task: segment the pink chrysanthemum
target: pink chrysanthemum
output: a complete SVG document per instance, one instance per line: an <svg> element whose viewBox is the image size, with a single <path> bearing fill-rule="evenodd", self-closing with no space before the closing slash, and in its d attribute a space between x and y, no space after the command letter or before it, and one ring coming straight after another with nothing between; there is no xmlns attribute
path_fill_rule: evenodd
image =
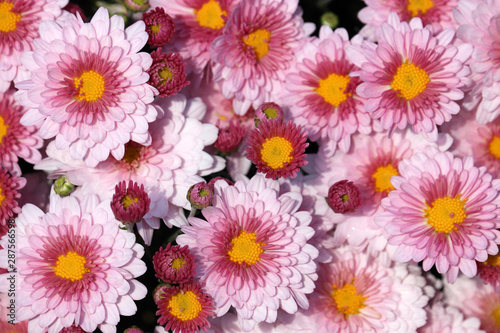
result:
<svg viewBox="0 0 500 333"><path fill-rule="evenodd" d="M216 316L223 316L232 305L237 311L240 327L248 332L259 322L275 322L279 307L289 313L297 312L298 307L307 308L309 304L306 295L314 290L314 281L317 277L315 260L319 251L307 242L315 232L310 226L311 214L305 211L297 211L303 198L298 192L287 192L280 195L278 181L265 179L263 175L256 175L246 184L238 180L233 187L222 181L216 182L213 206L203 209L202 213L207 220L196 218L189 218L190 226L183 226L182 230L185 234L178 236L176 241L181 245L188 245L198 262L198 275L207 291L214 299Z"/></svg>
<svg viewBox="0 0 500 333"><path fill-rule="evenodd" d="M231 121L228 126L224 127L220 125L220 122L216 123L219 130L217 139L214 144L214 148L215 148L217 152L223 155L228 155L237 151L246 136L248 131L246 127L240 123L235 121Z"/></svg>
<svg viewBox="0 0 500 333"><path fill-rule="evenodd" d="M63 20L55 22L44 21L40 26L41 36L35 44L34 51L23 53L22 62L31 72L31 78L16 85L19 90L15 95L17 100L28 109L20 121L24 125L40 125L39 134L44 139L55 138L57 149L67 149L74 160L84 160L87 165L94 166L108 157L110 153L117 159L122 159L124 152L124 145L131 140L146 145L151 144L151 137L148 131L148 124L157 118L157 109L149 104L153 101L156 89L147 84L148 76L146 71L151 65L151 56L147 53L139 51L147 41L144 22L140 21L125 29L123 18L117 15L110 18L106 9L101 7L95 14L89 23L84 23L81 18L69 15Z"/></svg>
<svg viewBox="0 0 500 333"><path fill-rule="evenodd" d="M425 279L417 273L412 272L409 266L402 264L393 265L387 254L383 253L374 258L350 248L341 248L333 253L334 257L331 263L320 265L317 289L311 296L311 307L306 313L310 327L313 332L331 332L354 333L362 332L393 333L415 332L417 328L425 324L426 318L424 307L429 299L423 293L422 289L425 284Z"/></svg>
<svg viewBox="0 0 500 333"><path fill-rule="evenodd" d="M192 209L202 209L212 205L213 197L213 186L210 186L204 181L195 184L190 187L187 194L187 200L190 202Z"/></svg>
<svg viewBox="0 0 500 333"><path fill-rule="evenodd" d="M139 185L131 180L130 180L127 187L127 182L123 181L116 185L112 200L110 205L116 219L125 224L135 223L140 222L149 211L151 200L145 191L144 184Z"/></svg>
<svg viewBox="0 0 500 333"><path fill-rule="evenodd" d="M201 329L205 331L210 327L210 323L206 317L213 315L213 302L211 297L202 290L200 284L189 283L179 286L175 286L164 289L157 304L159 310L155 313L159 316L158 323L165 326L165 330L171 330L174 332L188 332L192 333L197 332Z"/></svg>
<svg viewBox="0 0 500 333"><path fill-rule="evenodd" d="M251 131L247 139L248 148L246 150L247 154L247 158L255 164L259 172L265 173L267 178L295 178L300 167L307 164L305 150L308 146L306 133L302 131L301 126L297 126L291 122L283 122L272 119L260 123L258 128Z"/></svg>
<svg viewBox="0 0 500 333"><path fill-rule="evenodd" d="M24 178L9 174L6 169L0 169L0 225L6 226L8 219L13 217L13 216L21 211L17 201L20 197L19 190L23 188L26 184L26 179Z"/></svg>
<svg viewBox="0 0 500 333"><path fill-rule="evenodd" d="M474 51L470 60L470 67L478 87L472 92L480 97L480 102L477 108L477 120L482 124L490 122L497 118L500 113L500 96L499 92L500 86L500 78L497 74L497 68L500 63L500 15L500 3L493 0L459 0L457 8L454 12L454 16L456 20L460 25L457 31L457 37L466 42L472 44Z"/></svg>
<svg viewBox="0 0 500 333"><path fill-rule="evenodd" d="M153 265L156 273L155 276L167 283L172 284L183 284L192 281L195 274L196 265L194 261L195 259L193 254L191 254L187 246L173 246L169 243L165 248L160 248L153 257Z"/></svg>
<svg viewBox="0 0 500 333"><path fill-rule="evenodd" d="M457 332L464 333L486 333L479 328L481 323L477 317L471 317L465 318L462 312L454 306L446 306L440 302L427 309L427 323L422 327L417 330L417 333L441 333L446 332L453 333Z"/></svg>
<svg viewBox="0 0 500 333"><path fill-rule="evenodd" d="M500 241L500 214L499 202L500 179L493 180L484 167L478 168L474 166L472 158L454 158L450 152L439 152L433 149L414 154L411 158L401 161L398 166L399 175L391 177L391 182L395 189L389 193L388 197L382 200L382 205L385 211L375 216L375 222L387 231L389 244L397 246L394 255L395 260L405 262L412 260L423 263L425 272L435 265L439 273L446 274L448 282L454 283L460 270L470 278L477 274L476 260L483 262L487 260L487 256L497 254Z"/></svg>
<svg viewBox="0 0 500 333"><path fill-rule="evenodd" d="M310 40L299 53L295 68L291 69L287 75L283 103L290 108L290 117L298 124L302 125L307 130L309 138L313 141L321 140L321 144L329 146L328 150L333 155L338 145L345 153L349 150L352 134L358 131L367 134L371 132L371 116L363 109L364 99L356 95L356 89L360 82L359 77L349 77L350 72L358 69L347 59L344 50L350 43L346 29L338 29L334 31L324 24L320 29L319 38Z"/></svg>
<svg viewBox="0 0 500 333"><path fill-rule="evenodd" d="M422 21L424 26L428 25L432 25L434 33L436 34L447 28L456 28L458 24L454 21L452 9L457 6L457 0L426 0L422 1L416 0L364 0L367 6L358 12L358 19L365 24L359 34L375 42L379 37L379 29L382 24L386 22L391 12L395 12L401 20L408 22L415 17L419 17Z"/></svg>
<svg viewBox="0 0 500 333"><path fill-rule="evenodd" d="M39 35L39 27L41 22L47 20L53 21L62 15L63 11L61 10L68 2L68 0L36 0L27 2L23 0L9 0L0 2L0 15L2 18L0 25L0 65L0 92L4 92L8 90L12 81L17 82L29 77L29 70L24 67L20 60L21 53L33 50L33 42Z"/></svg>
<svg viewBox="0 0 500 333"><path fill-rule="evenodd" d="M95 195L84 196L82 200L71 197L62 198L52 194L49 212L45 213L35 206L28 204L24 206L16 221L16 263L17 267L16 284L16 299L17 321L30 320L30 332L58 332L65 327L74 325L82 327L84 331L92 332L98 328L104 333L115 332L121 314L129 317L137 311L134 301L144 298L147 292L146 287L134 279L146 272L146 265L140 260L144 252L143 247L135 242L135 236L128 231L120 230L111 210L108 201L100 202ZM5 249L8 242L7 237L3 237L0 242Z"/></svg>
<svg viewBox="0 0 500 333"><path fill-rule="evenodd" d="M412 19L410 23L400 22L396 14L392 13L389 17L389 21L381 26L381 37L377 44L367 41L347 47L346 52L352 62L362 69L351 74L359 77L363 82L357 88L358 95L366 98L365 109L375 119L380 119L382 127L390 130L403 129L410 125L415 133L425 132L432 140L437 140L437 127L459 112L460 107L456 102L464 97L464 89L471 85L470 70L464 63L473 51L471 44L462 44L458 47L451 44L454 37L454 29L447 29L434 37L431 28L423 26L419 18Z"/></svg>
<svg viewBox="0 0 500 333"><path fill-rule="evenodd" d="M157 50L152 52L151 55L153 59L153 63L147 72L150 76L148 83L159 90L158 97L169 97L174 95L191 82L186 80L185 65L181 56L175 53L162 53L160 47Z"/></svg>
<svg viewBox="0 0 500 333"><path fill-rule="evenodd" d="M5 93L0 93L0 167L7 170L12 174L21 175L21 170L18 164L18 159L21 158L33 164L40 161L42 157L39 151L43 143L41 138L36 133L38 129L34 126L24 126L20 124L20 119L26 110L16 102L13 97L14 90L9 90Z"/></svg>
<svg viewBox="0 0 500 333"><path fill-rule="evenodd" d="M288 1L284 0L248 0L240 3L233 11L221 36L216 38L212 45L212 58L215 81L222 81L222 92L226 98L233 98L234 111L239 114L245 114L251 105L255 109L265 102L276 100L284 86L286 71L290 68L294 59L293 55L305 40L305 29L297 0Z"/></svg>
<svg viewBox="0 0 500 333"><path fill-rule="evenodd" d="M166 51L179 52L183 58L187 61L188 67L188 72L194 72L195 76L201 81L205 75L211 72L210 63L210 54L212 47L211 45L214 39L221 34L231 13L235 6L240 0L149 0L151 7L162 7L173 19L175 24L176 30L173 40L165 47Z"/></svg>
<svg viewBox="0 0 500 333"><path fill-rule="evenodd" d="M333 184L330 188L328 192L328 197L324 199L326 199L331 209L336 213L342 213L342 214L354 212L362 203L362 198L359 189L354 185L352 181L345 180L341 180Z"/></svg>
<svg viewBox="0 0 500 333"><path fill-rule="evenodd" d="M482 281L486 284L491 284L493 287L496 293L500 294L500 254L495 255L490 255L486 261L477 263L478 267L478 274Z"/></svg>
<svg viewBox="0 0 500 333"><path fill-rule="evenodd" d="M175 25L173 20L169 14L165 13L164 9L160 7L156 7L150 11L143 14L143 20L146 25L146 31L149 36L148 40L148 44L154 47L160 47L165 45L172 40L175 30Z"/></svg>

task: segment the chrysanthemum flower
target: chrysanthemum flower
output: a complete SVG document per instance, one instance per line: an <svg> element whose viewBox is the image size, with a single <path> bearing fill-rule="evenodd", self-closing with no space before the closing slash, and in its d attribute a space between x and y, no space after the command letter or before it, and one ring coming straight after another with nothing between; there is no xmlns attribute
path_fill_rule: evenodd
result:
<svg viewBox="0 0 500 333"><path fill-rule="evenodd" d="M333 155L338 145L345 153L349 150L352 134L358 131L367 134L371 132L371 116L363 109L364 99L357 96L356 89L360 82L359 77L349 77L350 73L357 69L346 57L344 50L350 43L347 31L342 28L333 31L329 26L323 25L320 30L318 38L310 40L298 54L297 62L287 75L284 94L282 102L289 107L290 111L289 117L302 126L307 130L309 138L313 141L321 140L321 144L330 146L328 150Z"/></svg>
<svg viewBox="0 0 500 333"><path fill-rule="evenodd" d="M159 90L158 96L163 97L169 97L174 95L191 82L186 80L185 65L181 56L175 53L162 53L160 47L157 50L152 52L151 55L153 59L153 63L147 72L150 76L148 83Z"/></svg>
<svg viewBox="0 0 500 333"><path fill-rule="evenodd" d="M425 132L431 140L437 140L437 127L459 112L460 107L456 102L464 97L463 90L472 84L469 76L470 70L464 63L473 51L471 44L462 44L458 47L451 44L454 36L454 29L447 29L434 37L431 28L423 26L419 18L412 19L410 23L400 22L396 14L392 13L389 17L389 21L381 26L381 36L377 44L367 41L347 47L346 52L350 60L361 69L351 75L358 76L363 82L357 87L357 93L366 99L365 110L371 114L372 118L380 119L383 128L388 130L403 129L410 125L415 133Z"/></svg>
<svg viewBox="0 0 500 333"><path fill-rule="evenodd" d="M145 191L144 184L139 185L131 180L130 180L127 187L127 182L123 181L116 185L112 200L110 205L116 219L125 224L135 223L140 222L149 211L151 200Z"/></svg>
<svg viewBox="0 0 500 333"><path fill-rule="evenodd" d="M500 294L500 253L495 255L490 255L486 261L477 263L478 267L478 274L482 281L486 284L491 284L493 287L496 293Z"/></svg>
<svg viewBox="0 0 500 333"><path fill-rule="evenodd" d="M156 89L147 84L148 76L146 71L151 65L151 56L145 52L139 52L147 40L144 22L140 21L125 29L123 18L117 15L110 18L106 9L101 7L95 14L89 23L84 23L81 18L69 14L65 19L54 22L43 21L40 28L41 35L35 44L34 51L23 53L21 60L31 73L30 79L20 82L16 86L19 90L15 95L17 100L28 109L21 119L23 126L40 125L39 135L44 139L55 138L57 149L67 149L74 160L84 160L87 165L94 166L108 157L110 153L117 159L122 159L124 152L124 145L131 140L146 145L151 144L151 137L148 131L148 124L157 118L157 109L149 104L153 101Z"/></svg>
<svg viewBox="0 0 500 333"><path fill-rule="evenodd" d="M68 0L36 0L27 2L23 0L10 0L0 2L0 15L2 18L0 25L0 65L0 92L4 92L8 90L12 81L17 82L29 77L29 70L24 67L20 60L20 56L23 52L33 50L33 40L39 36L39 27L41 22L47 20L53 21L63 14L62 8L68 3Z"/></svg>
<svg viewBox="0 0 500 333"><path fill-rule="evenodd" d="M213 197L213 187L208 185L204 180L195 184L190 187L187 194L187 200L190 202L192 209L202 209L212 205Z"/></svg>
<svg viewBox="0 0 500 333"><path fill-rule="evenodd" d="M354 185L352 181L345 180L341 180L333 184L330 188L328 192L328 196L326 199L331 209L336 213L349 213L353 212L362 204L362 200L359 189Z"/></svg>
<svg viewBox="0 0 500 333"><path fill-rule="evenodd" d="M425 280L421 275L413 273L406 264L397 264L393 265L387 254L383 253L376 257L370 257L366 254L357 252L351 248L340 248L333 253L334 257L331 263L320 265L316 291L311 296L311 307L306 313L310 327L313 332L341 332L346 333L369 332L381 332L399 333L415 332L417 328L424 325L426 321L426 315L424 309L428 299L424 294L422 289L425 284Z"/></svg>
<svg viewBox="0 0 500 333"><path fill-rule="evenodd" d="M194 72L194 74L200 81L211 72L210 64L210 57L211 45L214 39L221 34L234 7L241 0L150 0L150 4L152 8L161 7L173 18L175 24L176 30L174 37L170 43L166 45L165 50L172 52L179 52L188 64L188 72Z"/></svg>
<svg viewBox="0 0 500 333"><path fill-rule="evenodd" d="M302 131L301 126L297 126L291 122L282 122L274 119L265 121L260 123L258 128L251 131L247 139L248 148L246 150L248 159L256 165L258 171L266 174L266 178L295 178L300 167L307 164L305 151L308 146L306 133Z"/></svg>
<svg viewBox="0 0 500 333"><path fill-rule="evenodd" d="M452 9L457 6L457 0L427 0L423 1L415 0L364 0L367 6L361 9L358 13L359 20L365 24L359 34L375 42L379 37L379 29L382 24L386 22L391 12L395 12L401 20L408 22L415 17L419 17L422 21L424 26L428 25L432 25L434 33L436 34L447 28L455 28L459 25L454 21Z"/></svg>
<svg viewBox="0 0 500 333"><path fill-rule="evenodd" d="M36 126L25 126L21 125L20 120L26 110L13 99L14 90L13 89L3 93L0 92L0 167L7 170L12 174L21 175L21 170L18 164L18 158L21 158L33 164L40 161L42 157L39 151L44 141L36 134L37 130Z"/></svg>
<svg viewBox="0 0 500 333"><path fill-rule="evenodd" d="M457 37L466 42L472 44L474 51L470 60L470 66L478 87L473 92L480 96L480 102L477 108L477 120L482 124L490 122L497 118L500 113L500 95L499 91L500 87L500 77L496 74L498 65L500 62L500 48L499 44L500 40L499 16L500 10L500 4L495 1L489 0L471 1L473 0L459 0L457 8L454 13L454 17L460 25L457 31Z"/></svg>
<svg viewBox="0 0 500 333"><path fill-rule="evenodd" d="M449 305L457 308L468 318L478 318L481 324L480 329L488 333L495 333L500 331L500 294L496 293L491 285L484 285L479 278L475 278L471 279L461 274L454 284L445 283L444 288L445 302Z"/></svg>
<svg viewBox="0 0 500 333"><path fill-rule="evenodd" d="M155 313L159 316L158 323L165 326L165 330L171 330L176 333L185 332L199 332L202 328L205 332L210 326L207 316L213 316L213 302L210 296L203 292L199 284L190 283L179 286L175 286L163 289L164 291L160 296L158 303L158 311Z"/></svg>
<svg viewBox="0 0 500 333"><path fill-rule="evenodd" d="M245 114L251 105L255 109L265 102L276 100L280 94L284 84L286 71L292 66L293 55L305 40L305 30L310 29L304 27L301 15L301 10L297 8L298 1L274 0L248 0L240 3L233 11L221 36L217 37L212 44L212 58L215 81L222 81L222 90L225 98L233 98L234 111L240 114Z"/></svg>
<svg viewBox="0 0 500 333"><path fill-rule="evenodd" d="M263 121L271 119L275 119L281 121L284 119L284 114L283 110L280 105L277 104L273 102L266 102L259 106L255 111L255 124L257 127L259 123Z"/></svg>
<svg viewBox="0 0 500 333"><path fill-rule="evenodd" d="M454 158L450 152L439 152L433 149L425 151L414 154L411 158L401 161L398 166L399 175L391 177L391 182L395 189L389 193L388 197L382 200L382 205L385 211L375 216L375 222L387 231L389 244L397 246L394 255L395 260L405 262L411 260L422 263L425 272L435 265L439 273L446 274L448 282L452 283L456 280L459 270L469 277L477 275L476 260L483 262L487 260L487 256L497 254L500 241L500 214L499 202L500 179L493 180L484 167L478 168L474 166L472 158Z"/></svg>
<svg viewBox="0 0 500 333"><path fill-rule="evenodd" d="M24 206L16 221L16 262L17 268L16 285L16 299L17 321L29 320L30 332L58 332L65 327L80 326L87 332L92 332L98 328L105 333L115 332L120 315L129 316L134 314L137 309L134 301L144 298L147 292L146 287L134 279L146 272L146 265L140 260L144 252L143 247L135 242L135 237L132 233L120 229L109 206L109 201L101 202L94 195L84 196L81 201L73 197L62 198L52 194L49 212L45 213L35 206L28 204ZM0 242L5 248L8 243L7 237L3 237Z"/></svg>
<svg viewBox="0 0 500 333"><path fill-rule="evenodd" d="M17 201L20 197L19 190L26 185L26 179L22 177L11 175L4 169L0 169L0 225L6 226L8 219L13 217L13 216L21 211Z"/></svg>
<svg viewBox="0 0 500 333"><path fill-rule="evenodd" d="M217 152L223 155L228 155L238 150L238 149L246 136L248 131L246 127L240 123L235 121L231 121L229 125L225 127L221 126L220 122L216 123L219 130L217 139L214 144L214 148L215 148Z"/></svg>
<svg viewBox="0 0 500 333"><path fill-rule="evenodd" d="M148 40L148 44L154 47L160 47L165 45L172 40L175 30L175 25L173 20L169 14L165 13L164 9L160 7L157 7L143 14L143 20L146 25L146 31L149 36Z"/></svg>
<svg viewBox="0 0 500 333"><path fill-rule="evenodd" d="M264 175L255 175L247 184L238 180L233 187L222 181L215 182L215 196L213 206L202 209L202 214L207 220L196 218L189 218L190 226L182 226L183 234L177 237L177 244L188 245L198 262L198 276L209 294L214 298L216 316L223 316L232 305L237 311L240 328L248 332L259 322L275 322L279 307L289 313L297 312L298 307L307 308L309 304L306 295L314 290L314 281L317 277L315 260L319 251L307 242L315 232L310 226L311 216L309 212L298 210L303 197L297 192L287 192L280 195L278 181L265 179Z"/></svg>
<svg viewBox="0 0 500 333"><path fill-rule="evenodd" d="M437 303L427 309L427 323L416 331L419 333L441 333L445 332L478 333L486 333L479 328L481 323L477 317L471 317L465 318L462 312L454 306L446 306L441 303Z"/></svg>
<svg viewBox="0 0 500 333"><path fill-rule="evenodd" d="M169 243L165 248L160 248L153 257L153 265L156 273L155 276L167 283L172 284L183 284L192 281L195 274L196 265L194 261L195 259L193 254L191 254L187 246L174 246Z"/></svg>

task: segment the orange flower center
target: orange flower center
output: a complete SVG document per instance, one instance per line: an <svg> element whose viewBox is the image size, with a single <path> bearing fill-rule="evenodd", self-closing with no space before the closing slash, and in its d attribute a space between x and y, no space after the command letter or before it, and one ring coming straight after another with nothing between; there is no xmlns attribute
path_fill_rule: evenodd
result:
<svg viewBox="0 0 500 333"><path fill-rule="evenodd" d="M391 84L392 89L397 92L400 97L410 100L416 97L420 94L426 89L427 85L431 81L426 71L422 69L415 65L411 64L406 61L406 62L399 66Z"/></svg>
<svg viewBox="0 0 500 333"><path fill-rule="evenodd" d="M325 101L335 107L338 107L342 102L346 101L348 97L352 96L352 93L346 93L345 91L350 81L349 75L339 75L332 73L325 79L321 79L319 82L319 87L314 89Z"/></svg>
<svg viewBox="0 0 500 333"><path fill-rule="evenodd" d="M210 0L204 4L199 10L193 10L196 16L196 20L200 26L205 27L216 30L218 30L224 27L225 23L222 16L227 16L227 12L223 11L218 1L214 0Z"/></svg>
<svg viewBox="0 0 500 333"><path fill-rule="evenodd" d="M409 0L406 9L410 12L412 17L415 17L419 15L425 15L428 10L433 8L434 4L432 0Z"/></svg>
<svg viewBox="0 0 500 333"><path fill-rule="evenodd" d="M7 33L16 30L17 24L21 18L21 14L11 12L14 4L4 1L0 3L0 31Z"/></svg>
<svg viewBox="0 0 500 333"><path fill-rule="evenodd" d="M443 232L447 234L453 230L457 230L456 224L461 224L466 217L465 207L466 200L460 200L460 194L452 198L448 196L436 199L433 203L424 210L424 215L427 219L427 223L433 227L436 232Z"/></svg>
<svg viewBox="0 0 500 333"><path fill-rule="evenodd" d="M75 98L79 100L84 100L88 102L95 101L102 97L105 90L105 82L102 75L92 70L84 72L79 78L74 78L74 84L76 89L77 87L78 92Z"/></svg>
<svg viewBox="0 0 500 333"><path fill-rule="evenodd" d="M286 139L282 137L277 136L275 137L269 138L263 143L261 151L261 158L270 168L274 169L278 169L283 168L284 164L289 162L294 158L291 155L293 151L293 146L291 142Z"/></svg>
<svg viewBox="0 0 500 333"><path fill-rule="evenodd" d="M269 50L269 43L271 34L268 30L264 29L258 29L243 37L243 42L248 46L252 47L256 55L257 60L259 60L263 57L268 54Z"/></svg>
<svg viewBox="0 0 500 333"><path fill-rule="evenodd" d="M345 284L342 288L338 288L335 284L333 287L333 290L331 294L335 304L338 312L342 313L346 317L352 314L358 314L362 308L366 307L365 306L364 302L366 298L362 295L357 293L356 287L352 284Z"/></svg>
<svg viewBox="0 0 500 333"><path fill-rule="evenodd" d="M62 278L70 280L72 282L80 280L83 278L84 274L90 271L90 270L84 266L87 262L86 258L72 251L68 251L65 256L64 254L59 256L56 264L53 268L56 275Z"/></svg>
<svg viewBox="0 0 500 333"><path fill-rule="evenodd" d="M244 261L248 265L252 265L259 261L260 261L260 255L265 251L260 247L266 244L262 242L256 242L256 238L257 238L255 233L248 233L243 231L236 237L232 239L231 244L232 246L230 251L228 251L229 259L241 265Z"/></svg>
<svg viewBox="0 0 500 333"><path fill-rule="evenodd" d="M169 311L173 316L182 321L189 321L197 318L199 314L202 310L202 306L197 296L194 292L190 291L184 292L180 291L176 295L171 298L168 304Z"/></svg>

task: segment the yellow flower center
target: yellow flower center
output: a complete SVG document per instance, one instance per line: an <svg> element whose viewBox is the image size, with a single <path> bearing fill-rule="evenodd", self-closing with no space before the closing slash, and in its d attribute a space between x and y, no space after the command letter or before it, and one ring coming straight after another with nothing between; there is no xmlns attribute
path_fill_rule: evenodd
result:
<svg viewBox="0 0 500 333"><path fill-rule="evenodd" d="M489 144L489 150L491 154L492 155L496 158L500 158L500 137L497 136L493 136L493 137Z"/></svg>
<svg viewBox="0 0 500 333"><path fill-rule="evenodd" d="M345 284L342 288L338 288L335 284L331 295L339 312L346 316L353 314L357 314L360 312L359 310L365 307L364 300L367 298L357 293L356 287L352 284Z"/></svg>
<svg viewBox="0 0 500 333"><path fill-rule="evenodd" d="M124 209L126 209L132 205L137 203L139 200L139 198L138 197L128 196L130 195L125 195L120 201L122 204Z"/></svg>
<svg viewBox="0 0 500 333"><path fill-rule="evenodd" d="M391 84L392 89L397 92L399 96L405 98L406 100L410 100L416 97L426 89L427 85L430 81L429 77L426 71L406 61L406 62L399 66Z"/></svg>
<svg viewBox="0 0 500 333"><path fill-rule="evenodd" d="M12 10L14 4L4 1L0 5L0 31L7 33L13 31L17 28L17 22L19 22L21 18L21 14L13 13Z"/></svg>
<svg viewBox="0 0 500 333"><path fill-rule="evenodd" d="M267 108L263 110L263 112L266 116L269 119L273 119L277 117L278 115L276 109L272 108Z"/></svg>
<svg viewBox="0 0 500 333"><path fill-rule="evenodd" d="M0 205L1 205L5 198L5 195L3 195L3 190L0 186Z"/></svg>
<svg viewBox="0 0 500 333"><path fill-rule="evenodd" d="M9 124L5 124L3 117L0 116L0 142L1 144L3 139L7 134L9 126Z"/></svg>
<svg viewBox="0 0 500 333"><path fill-rule="evenodd" d="M257 243L255 238L257 238L255 233L248 233L243 231L236 237L231 240L232 247L230 251L228 251L229 259L241 265L244 261L248 265L252 265L260 260L260 255L265 251L260 247L266 244L262 242Z"/></svg>
<svg viewBox="0 0 500 333"><path fill-rule="evenodd" d="M171 314L178 319L182 321L188 321L197 318L202 309L201 303L199 301L197 296L194 292L190 291L183 292L181 291L169 300L168 307Z"/></svg>
<svg viewBox="0 0 500 333"><path fill-rule="evenodd" d="M79 100L84 100L88 102L95 101L102 97L105 90L105 82L102 75L92 70L84 72L80 77L74 79L74 86L78 89L78 93L75 98Z"/></svg>
<svg viewBox="0 0 500 333"><path fill-rule="evenodd" d="M428 10L433 8L434 4L432 0L409 0L406 9L410 12L412 17L415 17L419 15L424 15Z"/></svg>
<svg viewBox="0 0 500 333"><path fill-rule="evenodd" d="M500 254L496 254L498 255L489 255L487 260L486 260L485 264L491 266L500 266Z"/></svg>
<svg viewBox="0 0 500 333"><path fill-rule="evenodd" d="M467 216L464 207L467 199L463 200L460 200L460 194L453 198L448 196L436 199L431 206L427 205L427 207L424 211L427 223L433 227L436 232L441 232L448 233L453 230L457 230L456 224L461 224Z"/></svg>
<svg viewBox="0 0 500 333"><path fill-rule="evenodd" d="M161 25L157 24L159 25L151 25L151 27L150 27L152 32L157 35L159 34L161 29Z"/></svg>
<svg viewBox="0 0 500 333"><path fill-rule="evenodd" d="M91 271L85 267L86 262L86 258L76 253L76 252L71 251L64 255L60 255L56 264L53 268L56 275L62 278L71 280L71 282L77 281L82 279L85 273Z"/></svg>
<svg viewBox="0 0 500 333"><path fill-rule="evenodd" d="M350 93L344 93L350 81L349 76L347 75L339 75L332 73L325 79L321 79L319 82L319 87L314 89L325 101L333 106L338 107L342 102L346 101L348 97L353 95Z"/></svg>
<svg viewBox="0 0 500 333"><path fill-rule="evenodd" d="M491 316L493 317L495 324L496 327L499 328L500 328L500 306L498 306L492 311Z"/></svg>
<svg viewBox="0 0 500 333"><path fill-rule="evenodd" d="M395 189L394 188L390 181L392 176L397 176L399 174L396 168L391 164L386 165L388 166L382 166L377 168L375 172L372 176L375 181L375 191L380 192L385 192L387 193Z"/></svg>
<svg viewBox="0 0 500 333"><path fill-rule="evenodd" d="M171 267L177 270L178 270L183 267L183 266L186 261L181 258L176 258L172 261L171 266Z"/></svg>
<svg viewBox="0 0 500 333"><path fill-rule="evenodd" d="M270 168L275 169L283 168L284 164L290 162L294 157L289 155L293 152L293 147L291 142L282 137L276 136L266 140L262 145L261 154L262 159Z"/></svg>
<svg viewBox="0 0 500 333"><path fill-rule="evenodd" d="M225 23L222 16L227 16L227 12L223 11L218 1L214 0L210 0L204 4L199 10L193 10L196 16L196 20L200 26L210 28L216 30L220 29L224 27Z"/></svg>
<svg viewBox="0 0 500 333"><path fill-rule="evenodd" d="M168 67L165 67L158 72L159 76L165 81L171 81L174 74L173 73Z"/></svg>
<svg viewBox="0 0 500 333"><path fill-rule="evenodd" d="M243 37L243 42L247 45L253 48L256 55L257 60L259 60L267 54L269 50L269 44L268 46L270 40L271 34L268 30L264 29L258 29Z"/></svg>

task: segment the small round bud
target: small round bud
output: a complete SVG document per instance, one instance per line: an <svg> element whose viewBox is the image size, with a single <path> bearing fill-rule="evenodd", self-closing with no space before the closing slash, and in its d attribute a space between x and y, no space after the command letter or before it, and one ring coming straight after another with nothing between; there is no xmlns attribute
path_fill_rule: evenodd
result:
<svg viewBox="0 0 500 333"><path fill-rule="evenodd" d="M232 181L226 178L218 176L214 178L209 181L208 186L212 188L213 190L215 182L217 182L219 180L223 180L227 182L230 186L233 186L235 184Z"/></svg>
<svg viewBox="0 0 500 333"><path fill-rule="evenodd" d="M136 223L140 222L149 210L151 200L146 192L145 192L143 183L139 188L139 185L131 180L130 179L128 186L125 180L116 185L114 194L111 203L111 208L117 220L125 224Z"/></svg>
<svg viewBox="0 0 500 333"><path fill-rule="evenodd" d="M248 130L239 123L235 121L231 121L227 127L221 127L219 122L217 122L217 126L219 130L217 139L214 144L215 149L222 155L229 155L237 151Z"/></svg>
<svg viewBox="0 0 500 333"><path fill-rule="evenodd" d="M75 185L74 185L67 179L65 175L61 176L55 180L54 185L54 189L55 193L56 193L62 197L64 197L70 195L75 189Z"/></svg>
<svg viewBox="0 0 500 333"><path fill-rule="evenodd" d="M153 47L161 47L165 45L171 41L174 35L175 29L175 25L173 20L171 16L166 13L162 7L157 7L152 10L144 13L143 16L143 20L146 25L146 31L149 37L148 40L148 44Z"/></svg>
<svg viewBox="0 0 500 333"><path fill-rule="evenodd" d="M127 9L133 12L142 12L146 11L149 7L149 1L147 0L124 0L124 4Z"/></svg>
<svg viewBox="0 0 500 333"><path fill-rule="evenodd" d="M189 282L192 280L195 273L195 267L196 267L194 255L190 253L188 246L186 245L182 247L177 245L172 245L169 243L164 249L160 247L153 257L153 265L156 273L155 276L167 283L172 284L180 284Z"/></svg>
<svg viewBox="0 0 500 333"><path fill-rule="evenodd" d="M321 20L322 25L326 25L330 26L330 28L334 29L338 26L339 22L338 16L332 12L327 12L322 15L320 20Z"/></svg>
<svg viewBox="0 0 500 333"><path fill-rule="evenodd" d="M352 181L342 180L337 182L330 187L328 194L327 202L334 212L339 213L350 213L355 211L361 204L362 200L359 189L354 185Z"/></svg>
<svg viewBox="0 0 500 333"><path fill-rule="evenodd" d="M272 119L276 119L281 122L284 118L284 113L282 109L278 104L271 102L267 103L265 103L260 106L257 109L255 113L255 125L258 126L261 121L266 120Z"/></svg>
<svg viewBox="0 0 500 333"><path fill-rule="evenodd" d="M199 182L190 187L187 194L187 199L191 204L192 208L197 209L202 209L212 205L213 198L214 194L213 195L213 190L207 183L203 182Z"/></svg>

